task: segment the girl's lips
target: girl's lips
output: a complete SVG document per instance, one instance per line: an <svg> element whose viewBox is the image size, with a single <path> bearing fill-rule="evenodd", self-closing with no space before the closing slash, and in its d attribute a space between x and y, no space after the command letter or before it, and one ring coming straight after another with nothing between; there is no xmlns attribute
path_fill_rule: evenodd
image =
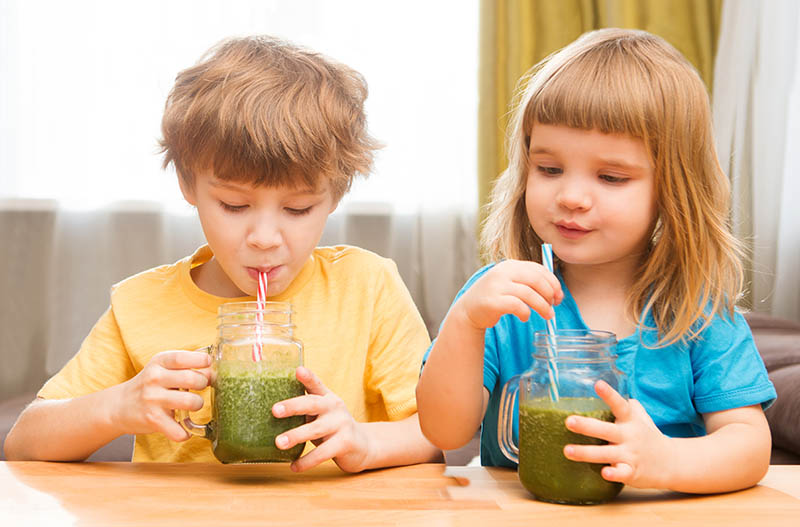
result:
<svg viewBox="0 0 800 527"><path fill-rule="evenodd" d="M560 225L556 225L559 233L562 237L569 239L579 239L593 231L590 230L578 229L570 228Z"/></svg>
<svg viewBox="0 0 800 527"><path fill-rule="evenodd" d="M282 266L279 265L268 269L267 272L267 280L270 281L274 279L280 270ZM259 269L252 267L247 267L248 276L255 281L258 281L259 275Z"/></svg>

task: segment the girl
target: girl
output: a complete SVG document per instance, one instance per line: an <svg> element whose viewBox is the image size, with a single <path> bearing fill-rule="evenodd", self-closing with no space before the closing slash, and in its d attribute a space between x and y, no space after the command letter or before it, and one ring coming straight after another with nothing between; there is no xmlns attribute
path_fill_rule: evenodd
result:
<svg viewBox="0 0 800 527"><path fill-rule="evenodd" d="M499 396L505 381L531 367L532 332L545 329L545 320L555 316L560 328L589 328L613 331L619 338L617 366L628 375L631 399L627 400L601 381L595 389L617 417L615 424L572 415L564 423L570 431L608 441L602 446L566 445L564 455L571 460L606 464L602 477L633 486L701 493L729 491L755 485L768 469L771 439L763 411L776 397L745 320L733 309L743 287L739 247L727 228L729 184L718 163L714 147L708 99L704 85L691 65L666 41L642 31L609 29L590 32L533 68L511 125L509 167L496 182L482 238L484 248L496 263L482 268L466 283L453 304L429 353L416 393L423 432L440 449L459 448L471 438L482 421L481 460L484 465L513 466L500 451L496 438ZM555 275L541 266L540 245L552 243L556 268Z"/></svg>

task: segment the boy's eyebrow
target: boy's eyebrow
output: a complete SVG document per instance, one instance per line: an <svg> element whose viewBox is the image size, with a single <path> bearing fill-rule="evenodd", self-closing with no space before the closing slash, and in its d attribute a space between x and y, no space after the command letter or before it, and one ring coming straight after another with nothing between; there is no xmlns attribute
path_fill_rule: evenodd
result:
<svg viewBox="0 0 800 527"><path fill-rule="evenodd" d="M599 159L602 164L614 167L643 171L647 169L647 167L634 163L630 163L622 160L609 157L610 158L601 158ZM558 153L545 147L535 147L530 150L529 154L546 154L555 155Z"/></svg>
<svg viewBox="0 0 800 527"><path fill-rule="evenodd" d="M240 192L249 192L250 190L247 186L214 178L210 178L209 183L213 186ZM316 195L315 196L324 194L327 190L323 189L314 189L309 187L307 188L301 188L295 189L292 193L293 195L306 194Z"/></svg>

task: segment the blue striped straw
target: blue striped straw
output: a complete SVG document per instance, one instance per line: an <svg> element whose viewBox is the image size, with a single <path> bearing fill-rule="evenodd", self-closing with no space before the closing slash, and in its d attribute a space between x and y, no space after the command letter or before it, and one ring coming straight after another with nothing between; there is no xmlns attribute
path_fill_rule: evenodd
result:
<svg viewBox="0 0 800 527"><path fill-rule="evenodd" d="M546 320L546 328L550 345L548 348L548 371L550 379L550 391L551 399L556 402L559 402L558 383L558 372L556 362L556 358L558 354L556 342L556 332L557 330L555 316L553 318ZM542 249L542 261L545 268L552 272L554 271L552 248L551 244L543 243L541 247Z"/></svg>

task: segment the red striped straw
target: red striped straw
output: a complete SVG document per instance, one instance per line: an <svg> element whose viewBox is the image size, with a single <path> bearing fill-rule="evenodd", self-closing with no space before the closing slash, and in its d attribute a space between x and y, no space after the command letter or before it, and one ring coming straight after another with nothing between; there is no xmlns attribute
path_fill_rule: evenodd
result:
<svg viewBox="0 0 800 527"><path fill-rule="evenodd" d="M256 329L256 341L253 345L252 356L254 361L260 361L263 359L262 336L262 330L263 318L267 293L268 282L266 272L259 272L259 279L257 295Z"/></svg>

